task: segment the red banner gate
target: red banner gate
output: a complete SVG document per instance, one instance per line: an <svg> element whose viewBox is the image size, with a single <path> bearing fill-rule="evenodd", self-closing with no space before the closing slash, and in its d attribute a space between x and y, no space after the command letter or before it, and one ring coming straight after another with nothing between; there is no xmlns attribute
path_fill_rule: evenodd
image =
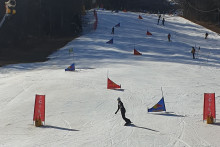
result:
<svg viewBox="0 0 220 147"><path fill-rule="evenodd" d="M203 120L206 120L208 116L211 117L212 115L213 119L217 119L216 118L215 102L215 93L204 93L204 105L203 116Z"/></svg>
<svg viewBox="0 0 220 147"><path fill-rule="evenodd" d="M35 103L34 112L33 121L35 121L37 119L42 119L40 120L45 122L45 95L36 95L35 99Z"/></svg>

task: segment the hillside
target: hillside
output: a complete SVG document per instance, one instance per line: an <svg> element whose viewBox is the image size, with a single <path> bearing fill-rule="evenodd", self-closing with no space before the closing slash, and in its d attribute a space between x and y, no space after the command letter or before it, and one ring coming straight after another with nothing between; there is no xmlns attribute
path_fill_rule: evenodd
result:
<svg viewBox="0 0 220 147"><path fill-rule="evenodd" d="M5 4L8 0L2 0L0 3L0 66L9 64L14 63L20 63L35 62L46 61L48 56L58 49L62 47L67 43L72 40L80 34L82 30L81 17L82 5L82 1L74 0L52 1L54 0L35 0L34 2L27 0L16 0L16 4L14 9L17 13L12 14L6 11Z"/></svg>
<svg viewBox="0 0 220 147"><path fill-rule="evenodd" d="M165 26L157 25L157 15L126 12L112 13L112 12L98 10L98 26L97 30L81 36L68 43L58 51L49 56L50 60L40 63L16 64L0 67L0 91L1 95L0 112L0 146L58 146L64 146L101 147L105 146L124 147L156 147L163 146L170 147L195 146L204 147L208 146L215 147L219 146L220 121L219 116L220 96L219 92L220 74L220 38L218 34L178 16L165 16ZM46 117L45 126L38 128L33 125L33 115L35 98L36 94L46 94ZM216 101L216 123L210 126L203 121L203 107L204 93L215 93ZM116 115L118 97L120 97L126 109L126 116L133 122L134 126L124 126L124 122L119 111ZM161 86L162 88L167 112L148 113L147 109L155 105L162 97ZM107 90L107 77L123 87L119 90ZM76 72L67 72L63 70L74 62L76 66ZM191 49L194 45L196 49L196 59L192 59ZM143 56L133 56L134 47L141 52ZM120 27L115 29L114 36L111 32L112 27L119 23ZM171 32L171 43L167 39L167 34ZM113 45L105 43L113 38ZM146 35L147 30L153 34L151 37ZM209 33L208 39L204 39L205 32ZM69 49L73 49L74 54L69 54ZM138 19L138 15L143 16L142 20Z"/></svg>

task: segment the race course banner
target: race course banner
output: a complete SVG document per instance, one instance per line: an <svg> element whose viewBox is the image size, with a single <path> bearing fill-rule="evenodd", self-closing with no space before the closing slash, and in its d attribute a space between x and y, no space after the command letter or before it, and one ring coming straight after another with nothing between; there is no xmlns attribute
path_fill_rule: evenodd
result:
<svg viewBox="0 0 220 147"><path fill-rule="evenodd" d="M41 121L45 121L45 95L36 95L35 100L34 112L33 121L36 121L34 120L40 119Z"/></svg>
<svg viewBox="0 0 220 147"><path fill-rule="evenodd" d="M204 105L203 116L203 120L205 120L209 117L212 117L214 120L216 117L215 102L215 93L204 93Z"/></svg>

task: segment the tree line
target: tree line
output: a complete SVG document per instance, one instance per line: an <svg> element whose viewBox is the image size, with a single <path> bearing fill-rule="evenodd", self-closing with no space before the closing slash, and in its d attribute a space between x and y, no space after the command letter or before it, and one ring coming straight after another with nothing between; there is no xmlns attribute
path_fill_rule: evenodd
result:
<svg viewBox="0 0 220 147"><path fill-rule="evenodd" d="M152 11L156 13L159 11L161 12L169 10L169 2L162 0L119 0L16 0L17 5L16 8L16 14L12 16L8 17L6 21L0 29L0 45L16 44L29 39L41 39L59 37L74 36L79 35L82 30L82 23L81 18L83 5L87 10L98 6L106 9L113 10L124 10L141 11L145 10ZM9 0L2 0L0 3L0 20L2 19L5 13L5 8L4 3Z"/></svg>
<svg viewBox="0 0 220 147"><path fill-rule="evenodd" d="M0 29L0 44L6 44L11 42L15 43L23 41L27 39L43 38L48 37L50 38L60 36L73 36L78 34L81 30L81 14L82 2L78 0L61 0L63 1L55 0L32 0L34 1L26 0L17 0L16 10L16 14L11 16L7 17L5 22ZM0 19L4 17L5 12L5 8L4 3L9 0L5 0L0 2Z"/></svg>
<svg viewBox="0 0 220 147"><path fill-rule="evenodd" d="M218 0L176 0L180 5L183 10L183 16L188 19L190 20L194 20L201 21L213 24L220 26L220 1Z"/></svg>

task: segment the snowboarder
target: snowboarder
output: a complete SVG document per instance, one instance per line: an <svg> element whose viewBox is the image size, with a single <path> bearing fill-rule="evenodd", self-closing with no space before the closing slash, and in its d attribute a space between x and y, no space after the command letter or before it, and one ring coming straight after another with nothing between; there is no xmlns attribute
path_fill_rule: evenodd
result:
<svg viewBox="0 0 220 147"><path fill-rule="evenodd" d="M118 108L116 112L115 113L116 115L119 110L120 109L122 117L125 121L126 122L125 125L127 125L131 123L131 121L127 118L125 117L126 109L124 107L123 102L122 104L121 100L119 96L117 100L118 102Z"/></svg>
<svg viewBox="0 0 220 147"><path fill-rule="evenodd" d="M114 34L114 28L113 26L111 34Z"/></svg>
<svg viewBox="0 0 220 147"><path fill-rule="evenodd" d="M195 53L196 51L194 47L193 46L191 52L193 56L193 59L195 59Z"/></svg>
<svg viewBox="0 0 220 147"><path fill-rule="evenodd" d="M163 17L162 24L164 27L165 20Z"/></svg>
<svg viewBox="0 0 220 147"><path fill-rule="evenodd" d="M208 35L207 31L205 34L205 39L207 39Z"/></svg>
<svg viewBox="0 0 220 147"><path fill-rule="evenodd" d="M168 40L170 43L171 34L169 32L168 36Z"/></svg>

